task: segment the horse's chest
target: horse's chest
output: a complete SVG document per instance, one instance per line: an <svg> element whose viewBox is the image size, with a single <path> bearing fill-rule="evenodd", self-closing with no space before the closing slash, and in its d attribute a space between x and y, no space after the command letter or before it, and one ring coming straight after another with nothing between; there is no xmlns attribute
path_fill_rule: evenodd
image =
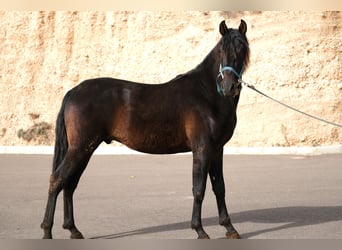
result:
<svg viewBox="0 0 342 250"><path fill-rule="evenodd" d="M214 141L218 141L224 143L224 144L231 139L232 136L234 132L236 124L236 113L232 113L228 115L227 116L216 119L213 118L209 116L208 119L208 126L210 131L211 137Z"/></svg>

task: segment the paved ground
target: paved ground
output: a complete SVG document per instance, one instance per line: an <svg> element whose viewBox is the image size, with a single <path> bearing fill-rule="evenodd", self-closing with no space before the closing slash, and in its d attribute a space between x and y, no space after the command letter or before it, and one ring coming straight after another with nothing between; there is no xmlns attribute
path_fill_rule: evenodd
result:
<svg viewBox="0 0 342 250"><path fill-rule="evenodd" d="M243 238L313 238L328 239L335 238L342 239L342 155L302 156L228 156L224 158L228 205L233 222ZM191 165L192 159L190 155L154 156L155 155L123 156L94 156L83 176L75 195L75 212L76 222L86 238L144 238L191 239L197 236L190 228L190 221L192 205L191 182ZM29 239L39 238L43 235L39 227L43 216L47 196L48 180L51 168L52 155L0 155L0 239L20 238ZM203 225L212 238L221 238L224 234L224 229L218 225L217 211L213 194L209 184L206 195L203 210ZM55 238L69 238L69 233L62 229L62 201L60 196L57 208L53 233Z"/></svg>

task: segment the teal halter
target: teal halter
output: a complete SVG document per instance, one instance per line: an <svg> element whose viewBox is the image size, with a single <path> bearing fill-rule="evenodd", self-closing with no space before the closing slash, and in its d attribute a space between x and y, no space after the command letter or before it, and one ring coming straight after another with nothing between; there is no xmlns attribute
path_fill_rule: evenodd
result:
<svg viewBox="0 0 342 250"><path fill-rule="evenodd" d="M217 91L222 97L223 91L222 93L222 89L218 81L221 76L222 80L224 78L223 73L225 71L229 71L231 72L239 78L237 79L242 79L242 75L245 67L244 68L244 63L241 69L241 71L239 74L233 67L227 66L226 66L222 68L222 65L220 64L219 72L217 77L216 80Z"/></svg>

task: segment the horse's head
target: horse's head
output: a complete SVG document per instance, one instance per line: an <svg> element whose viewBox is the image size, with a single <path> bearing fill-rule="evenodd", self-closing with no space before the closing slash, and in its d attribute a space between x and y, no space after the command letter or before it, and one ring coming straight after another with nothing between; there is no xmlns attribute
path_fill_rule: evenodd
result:
<svg viewBox="0 0 342 250"><path fill-rule="evenodd" d="M218 75L216 81L217 86L217 90L221 95L226 96L234 96L238 95L241 89L241 85L240 80L242 76L244 70L247 66L249 59L249 49L247 37L246 38L247 25L245 21L242 19L238 29L228 29L224 21L220 22L219 30L222 36L222 38L219 47L219 52L218 54L219 58L219 62Z"/></svg>

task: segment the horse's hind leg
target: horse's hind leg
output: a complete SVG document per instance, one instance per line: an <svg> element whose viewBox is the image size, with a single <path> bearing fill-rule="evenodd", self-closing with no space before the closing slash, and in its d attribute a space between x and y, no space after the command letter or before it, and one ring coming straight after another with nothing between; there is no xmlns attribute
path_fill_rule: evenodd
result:
<svg viewBox="0 0 342 250"><path fill-rule="evenodd" d="M82 239L84 238L82 234L77 228L75 225L74 219L73 206L73 195L78 183L84 168L75 174L65 186L64 189L64 220L63 227L64 229L68 229L71 233L71 237L69 238L76 239Z"/></svg>
<svg viewBox="0 0 342 250"><path fill-rule="evenodd" d="M227 231L226 233L226 237L230 239L236 239L240 238L239 234L238 233L233 226L226 207L225 198L225 186L223 174L222 163L222 159L223 155L222 150L213 160L209 173L214 193L215 193L217 204L219 216L219 224L225 227Z"/></svg>
<svg viewBox="0 0 342 250"><path fill-rule="evenodd" d="M43 222L40 227L44 230L44 234L43 238L52 238L52 230L55 210L57 198L59 194L62 189L66 190L64 196L66 201L64 207L67 208L66 216L67 220L64 220L70 223L65 223L68 229L72 230L73 235L74 237L82 235L73 224L73 220L72 195L77 185L79 179L92 153L82 153L68 150L66 156L56 171L51 174L50 181L48 200Z"/></svg>
<svg viewBox="0 0 342 250"><path fill-rule="evenodd" d="M48 199L44 217L41 227L43 229L44 233L43 239L51 239L52 237L52 230L56 205L57 199L60 192L63 188L67 179L68 175L67 173L68 167L64 160L62 163L56 171L51 174L50 179L50 183L48 193Z"/></svg>
<svg viewBox="0 0 342 250"><path fill-rule="evenodd" d="M47 204L43 221L41 225L42 230L43 228L44 234L43 239L51 239L52 237L52 229L56 204L56 202L58 195L62 189L62 184L58 181L51 175L50 180L50 184L48 198Z"/></svg>
<svg viewBox="0 0 342 250"><path fill-rule="evenodd" d="M75 164L72 168L74 169L73 173L70 176L65 184L63 189L64 191L64 219L63 228L68 229L71 233L71 239L82 239L84 238L81 232L77 228L74 221L73 204L73 195L76 188L79 182L80 178L86 167L92 154L97 147L99 143L94 142L91 148L87 147L79 147L81 148L66 156L66 160L72 162ZM82 150L83 148L88 148L84 150Z"/></svg>

